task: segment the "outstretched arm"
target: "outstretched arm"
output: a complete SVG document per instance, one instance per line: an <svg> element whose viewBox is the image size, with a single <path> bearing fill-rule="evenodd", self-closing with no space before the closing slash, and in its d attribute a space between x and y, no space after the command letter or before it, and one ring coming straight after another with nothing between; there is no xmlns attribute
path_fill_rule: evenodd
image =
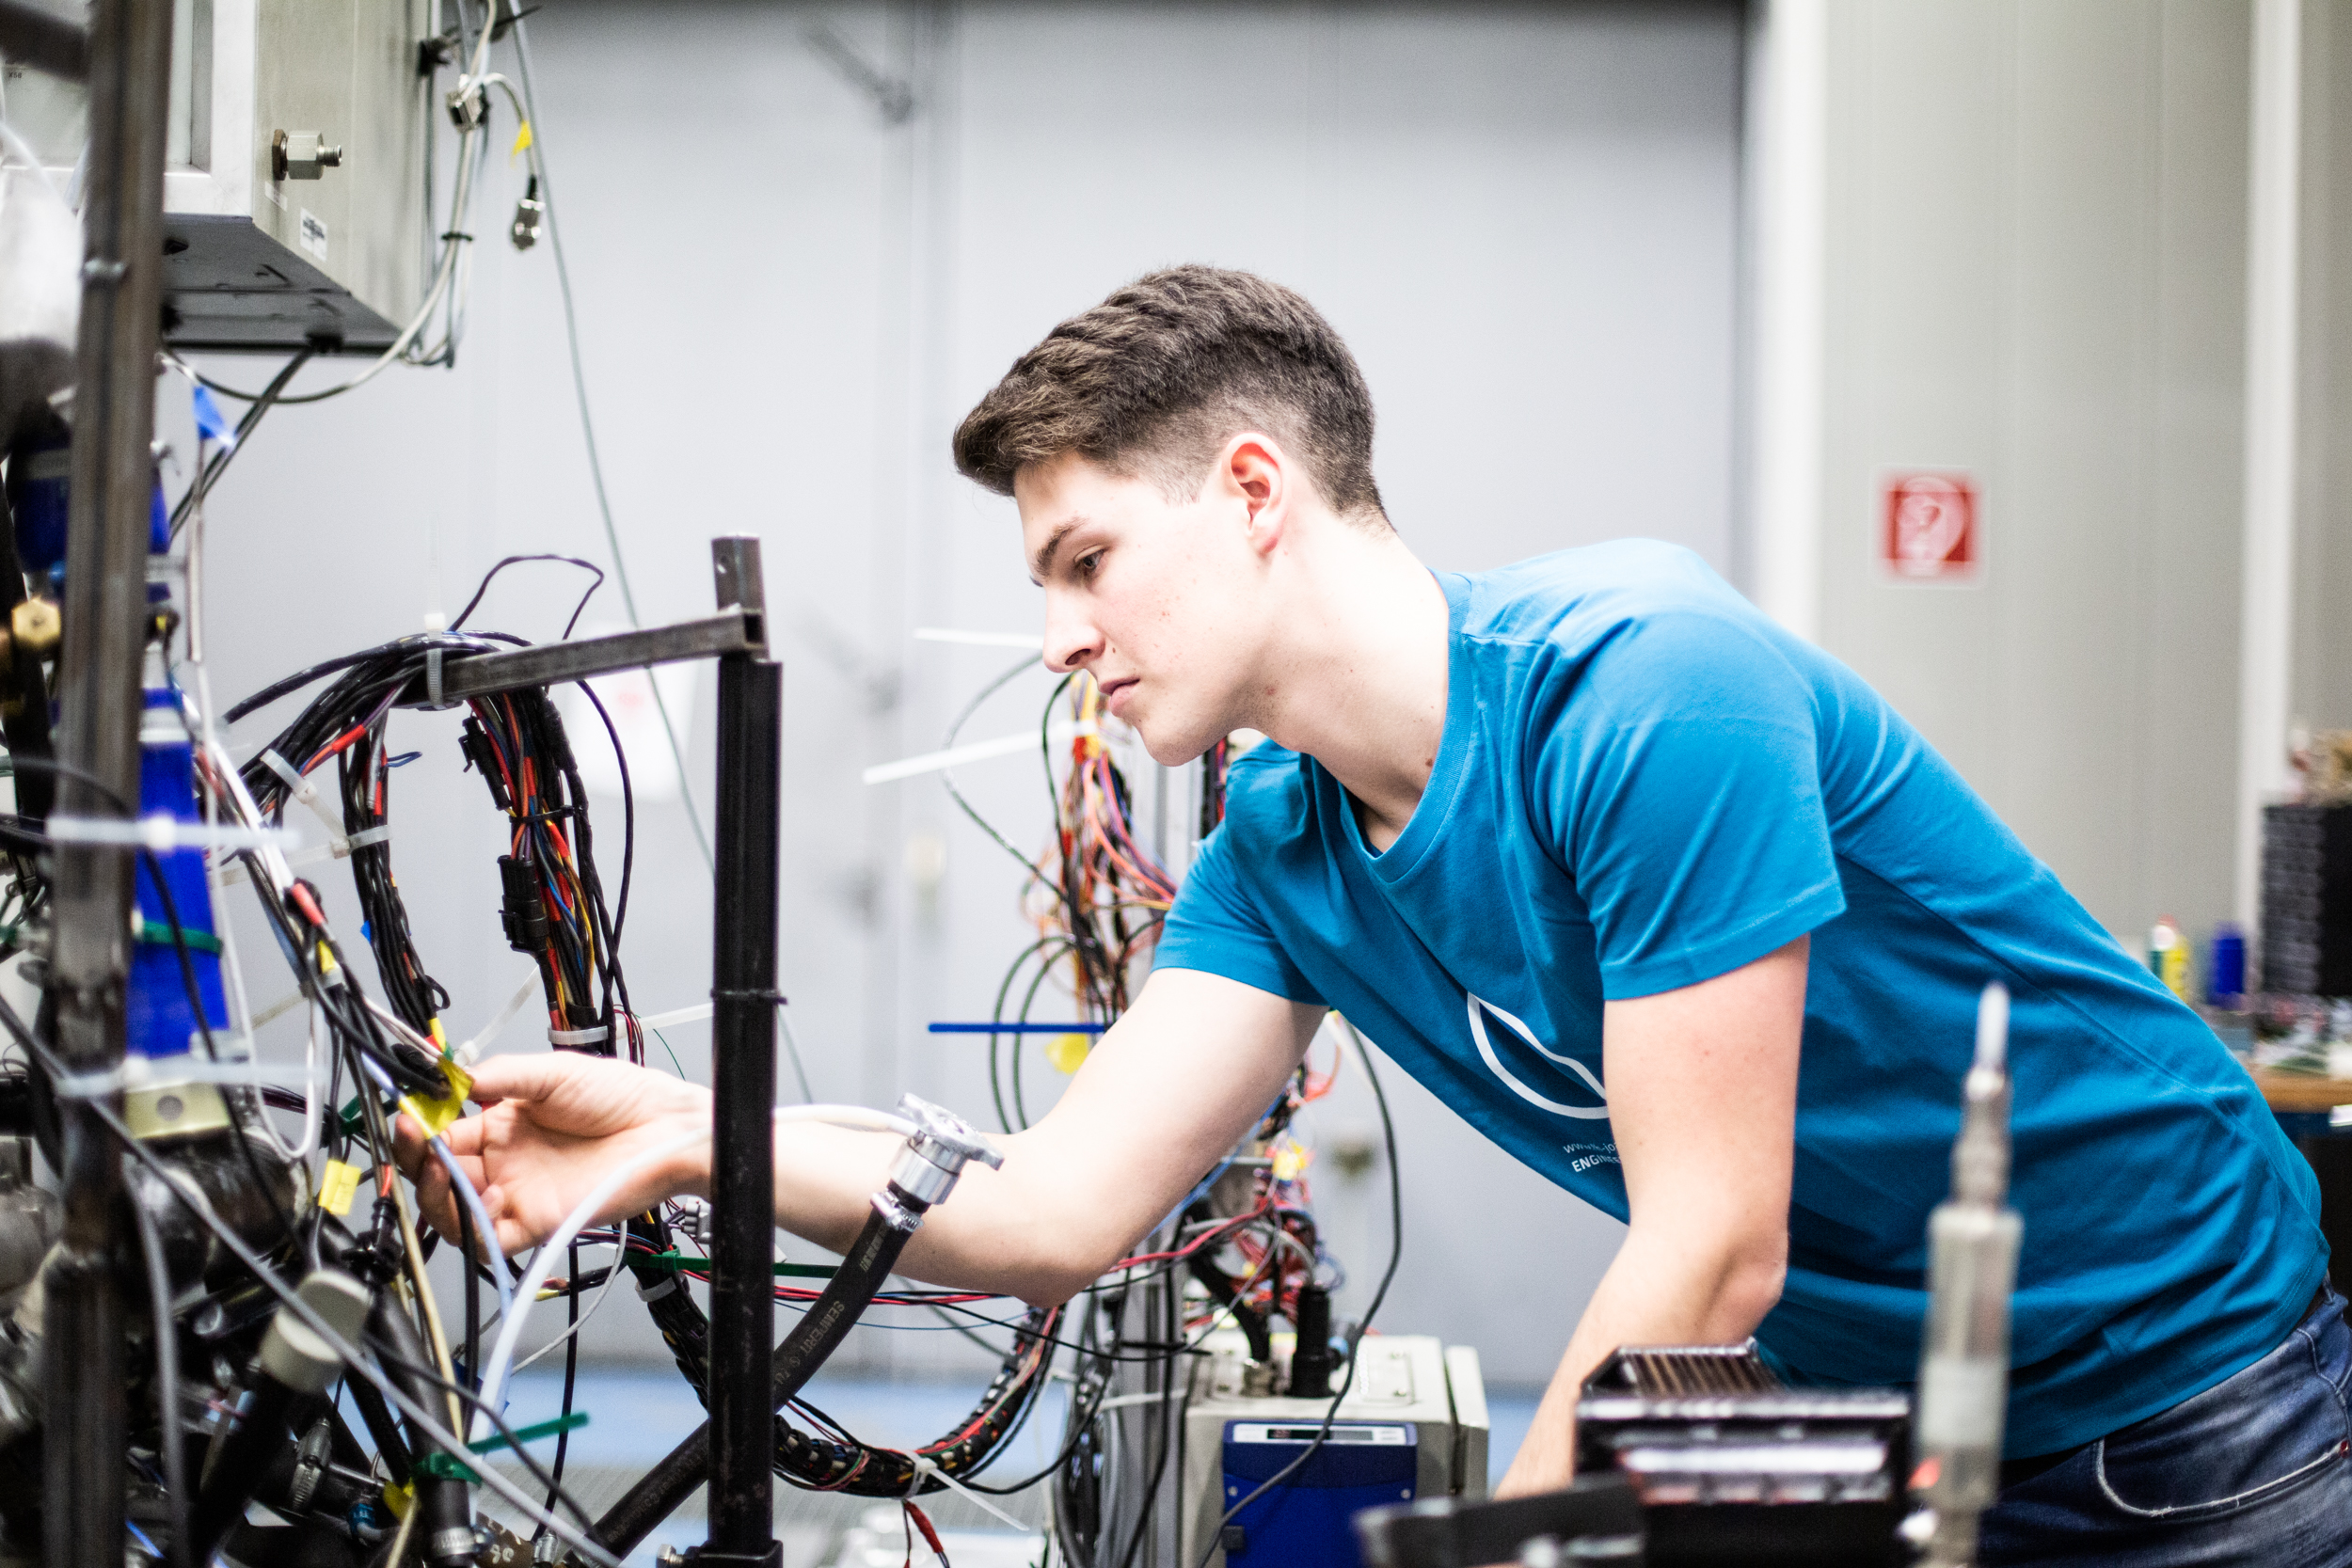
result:
<svg viewBox="0 0 2352 1568"><path fill-rule="evenodd" d="M1759 960L1698 985L1605 1006L1604 1063L1613 1128L1628 1190L1631 1216L1626 1239L1581 1318L1525 1442L1497 1493L1504 1497L1565 1487L1573 1477L1575 1405L1583 1379L1620 1345L1724 1344L1745 1338L1777 1301L1785 1275L1797 1077L1810 939L1802 938Z"/></svg>
<svg viewBox="0 0 2352 1568"><path fill-rule="evenodd" d="M1004 1169L969 1166L951 1199L930 1213L904 1254L903 1272L948 1286L1010 1293L1038 1304L1061 1301L1094 1279L1156 1225L1265 1110L1311 1041L1322 1011L1204 972L1156 971L1127 1013L1105 1034L1053 1110L1034 1127L1003 1139ZM513 1251L544 1238L618 1160L710 1123L707 1090L624 1064L562 1054L492 1057L477 1068L475 1098L485 1109L450 1129L449 1143L497 1218L501 1244ZM794 1122L777 1130L776 1221L787 1229L839 1251L856 1235L900 1145L890 1135ZM710 1150L703 1144L662 1163L614 1198L606 1218L638 1212L666 1196L707 1193ZM456 1233L447 1176L402 1118L402 1165L417 1180L425 1212L445 1233Z"/></svg>

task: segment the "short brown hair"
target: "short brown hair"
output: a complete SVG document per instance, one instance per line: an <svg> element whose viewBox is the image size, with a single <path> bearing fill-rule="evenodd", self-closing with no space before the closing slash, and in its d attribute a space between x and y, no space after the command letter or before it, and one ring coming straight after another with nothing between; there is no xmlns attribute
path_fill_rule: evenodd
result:
<svg viewBox="0 0 2352 1568"><path fill-rule="evenodd" d="M1174 500L1197 495L1203 469L1225 441L1243 429L1262 429L1296 451L1327 503L1342 516L1384 516L1371 465L1375 411L1357 361L1329 324L1297 293L1251 274L1194 264L1152 272L1062 324L1021 357L961 423L952 442L958 470L992 491L1010 496L1018 468L1073 452L1126 476L1149 479Z"/></svg>

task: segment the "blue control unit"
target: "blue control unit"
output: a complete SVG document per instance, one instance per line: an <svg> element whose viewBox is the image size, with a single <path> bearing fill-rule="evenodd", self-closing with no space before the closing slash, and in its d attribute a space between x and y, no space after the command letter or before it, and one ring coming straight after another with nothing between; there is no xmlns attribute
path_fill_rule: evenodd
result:
<svg viewBox="0 0 2352 1568"><path fill-rule="evenodd" d="M1361 1509L1412 1500L1418 1493L1419 1434L1416 1423L1343 1420L1333 1423L1327 1437L1305 1463L1239 1512L1223 1528L1220 1543L1227 1568L1354 1568L1359 1560L1349 1518ZM1229 1511L1300 1458L1321 1429L1320 1421L1228 1420L1224 1426L1222 1451L1223 1508Z"/></svg>

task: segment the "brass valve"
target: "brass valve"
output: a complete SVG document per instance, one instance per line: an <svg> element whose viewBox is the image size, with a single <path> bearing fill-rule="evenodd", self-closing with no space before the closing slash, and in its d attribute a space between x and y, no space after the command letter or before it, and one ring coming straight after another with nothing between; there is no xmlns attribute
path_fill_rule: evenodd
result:
<svg viewBox="0 0 2352 1568"><path fill-rule="evenodd" d="M61 638L61 619L57 606L52 601L35 597L20 601L11 611L9 630L15 645L37 658L55 657Z"/></svg>

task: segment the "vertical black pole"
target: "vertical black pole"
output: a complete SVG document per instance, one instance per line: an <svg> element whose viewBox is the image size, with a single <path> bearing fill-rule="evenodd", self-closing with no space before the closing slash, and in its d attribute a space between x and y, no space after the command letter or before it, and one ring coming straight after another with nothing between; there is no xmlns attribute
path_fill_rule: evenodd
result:
<svg viewBox="0 0 2352 1568"><path fill-rule="evenodd" d="M172 0L97 0L89 57L89 135L61 669L63 811L72 816L114 816L137 798L140 667L147 616L145 586L155 365L162 280L162 207ZM46 1568L121 1568L125 1551L125 1312L118 1272L128 1249L120 1154L96 1118L69 1101L62 1105L62 1227L59 1251L45 1272L44 1383L47 1407L42 1557ZM104 1072L122 1055L133 856L126 849L67 845L56 854L52 965L58 1051L74 1070Z"/></svg>
<svg viewBox="0 0 2352 1568"><path fill-rule="evenodd" d="M708 1497L709 1535L701 1558L731 1564L775 1564L781 1560L772 1519L774 1407L770 1396L773 1344L773 1161L771 1112L775 1097L775 966L779 875L781 669L759 653L720 659L714 938L714 1138L712 1195L714 1220L708 1400L712 1458ZM720 608L765 610L758 540L730 536L712 543Z"/></svg>

